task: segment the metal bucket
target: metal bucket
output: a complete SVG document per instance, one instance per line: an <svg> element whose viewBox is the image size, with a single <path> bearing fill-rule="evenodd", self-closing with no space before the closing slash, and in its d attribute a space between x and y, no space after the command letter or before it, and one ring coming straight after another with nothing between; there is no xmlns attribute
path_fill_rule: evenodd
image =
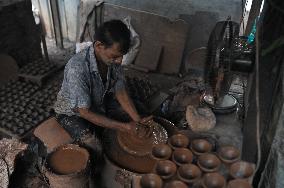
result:
<svg viewBox="0 0 284 188"><path fill-rule="evenodd" d="M49 154L47 162L45 166L45 174L48 179L51 188L88 188L89 186L90 163L89 158L89 154L87 150L76 145L71 144L67 144L59 147L53 152Z"/></svg>

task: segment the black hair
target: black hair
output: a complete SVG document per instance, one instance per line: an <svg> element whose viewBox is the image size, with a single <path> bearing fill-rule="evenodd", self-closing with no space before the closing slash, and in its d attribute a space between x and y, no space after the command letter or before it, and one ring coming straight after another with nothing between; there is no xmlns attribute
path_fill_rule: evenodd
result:
<svg viewBox="0 0 284 188"><path fill-rule="evenodd" d="M128 52L130 45L130 31L124 23L120 20L111 20L106 22L105 22L99 27L97 29L95 33L94 38L95 42L98 41L99 41L104 44L107 48L112 46L114 43L118 43L120 47L120 51L122 54L126 54Z"/></svg>

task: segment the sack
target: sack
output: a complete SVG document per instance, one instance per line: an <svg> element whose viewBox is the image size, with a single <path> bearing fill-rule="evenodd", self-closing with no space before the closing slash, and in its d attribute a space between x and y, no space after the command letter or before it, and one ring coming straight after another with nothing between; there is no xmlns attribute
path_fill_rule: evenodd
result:
<svg viewBox="0 0 284 188"><path fill-rule="evenodd" d="M132 63L135 59L139 51L140 47L140 38L139 36L134 29L130 22L131 22L131 17L127 16L129 17L124 18L123 22L126 24L131 33L131 39L130 48L127 54L124 55L122 61L122 65L128 65Z"/></svg>

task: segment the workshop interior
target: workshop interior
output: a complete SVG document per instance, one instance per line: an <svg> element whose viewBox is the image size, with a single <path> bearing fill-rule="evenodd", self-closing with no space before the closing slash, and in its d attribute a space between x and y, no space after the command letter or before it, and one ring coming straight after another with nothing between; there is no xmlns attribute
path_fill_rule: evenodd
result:
<svg viewBox="0 0 284 188"><path fill-rule="evenodd" d="M168 188L284 188L284 81L283 77L284 57L284 0L186 0L182 1L160 0L104 0L0 0L0 170L0 187L9 188ZM145 122L135 122L135 133L131 134L111 128L102 128L99 141L90 143L94 151L74 139L58 120L54 107L66 77L66 68L70 59L96 44L95 33L105 23L114 20L120 20L130 31L130 49L123 56L121 63L126 90L138 113L151 118ZM123 117L120 113L108 114L107 110L106 117L117 120ZM88 126L98 126L89 122Z"/></svg>

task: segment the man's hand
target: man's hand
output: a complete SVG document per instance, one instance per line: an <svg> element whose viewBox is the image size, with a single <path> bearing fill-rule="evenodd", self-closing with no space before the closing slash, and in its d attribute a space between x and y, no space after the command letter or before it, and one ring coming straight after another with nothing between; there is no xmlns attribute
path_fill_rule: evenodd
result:
<svg viewBox="0 0 284 188"><path fill-rule="evenodd" d="M127 123L125 127L126 127L126 131L130 134L138 136L140 138L150 137L152 134L152 130L153 132L152 126L150 126L139 123L133 121L128 123Z"/></svg>
<svg viewBox="0 0 284 188"><path fill-rule="evenodd" d="M153 120L153 115L152 115L145 117L140 120L139 123L146 124L152 120Z"/></svg>

